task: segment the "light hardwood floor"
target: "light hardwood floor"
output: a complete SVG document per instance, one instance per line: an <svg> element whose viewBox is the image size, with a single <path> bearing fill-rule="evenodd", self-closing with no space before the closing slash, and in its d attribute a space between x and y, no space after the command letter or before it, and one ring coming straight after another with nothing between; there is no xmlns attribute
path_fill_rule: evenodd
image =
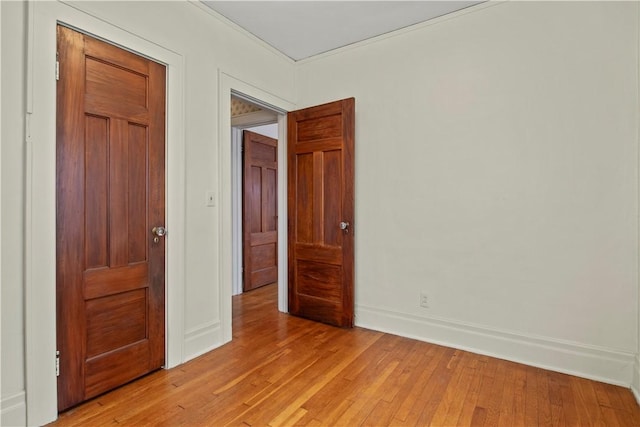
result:
<svg viewBox="0 0 640 427"><path fill-rule="evenodd" d="M599 425L610 426L640 426L640 410L630 390L623 388L471 353L359 328L343 330L279 313L276 308L277 288L271 285L233 298L233 342L174 369L159 371L61 414L56 426L142 425L218 425L283 426L295 425L324 426L390 425L475 426Z"/></svg>

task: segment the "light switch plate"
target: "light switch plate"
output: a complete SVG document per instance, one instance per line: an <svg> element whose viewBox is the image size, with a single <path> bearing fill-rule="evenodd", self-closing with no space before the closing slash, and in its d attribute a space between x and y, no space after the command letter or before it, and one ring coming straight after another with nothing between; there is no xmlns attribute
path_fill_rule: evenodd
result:
<svg viewBox="0 0 640 427"><path fill-rule="evenodd" d="M211 207L215 207L216 203L215 202L215 193L212 191L208 191L206 194L206 206Z"/></svg>

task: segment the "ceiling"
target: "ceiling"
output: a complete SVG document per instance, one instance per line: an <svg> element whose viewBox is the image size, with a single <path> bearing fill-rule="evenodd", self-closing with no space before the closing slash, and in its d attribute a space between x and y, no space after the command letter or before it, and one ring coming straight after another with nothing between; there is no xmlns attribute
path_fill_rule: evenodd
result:
<svg viewBox="0 0 640 427"><path fill-rule="evenodd" d="M462 9L481 2L449 0L441 1L210 1L202 0L202 3L211 8L289 57L296 61L425 21Z"/></svg>

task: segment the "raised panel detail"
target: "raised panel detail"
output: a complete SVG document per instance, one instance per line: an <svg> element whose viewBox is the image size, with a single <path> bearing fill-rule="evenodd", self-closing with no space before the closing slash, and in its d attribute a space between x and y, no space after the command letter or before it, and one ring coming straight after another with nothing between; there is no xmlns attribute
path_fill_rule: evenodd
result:
<svg viewBox="0 0 640 427"><path fill-rule="evenodd" d="M147 81L146 77L135 72L128 70L88 57L86 58L86 93L92 95L106 98L113 102L118 102L122 104L128 104L147 107Z"/></svg>
<svg viewBox="0 0 640 427"><path fill-rule="evenodd" d="M276 147L264 144L257 143L253 145L252 150L252 159L254 163L273 163L274 165L277 160L277 152Z"/></svg>
<svg viewBox="0 0 640 427"><path fill-rule="evenodd" d="M148 144L147 127L129 124L128 139L129 174L128 185L128 225L129 263L145 261L147 257L148 240L150 236L147 223L147 211L148 189L147 185L148 153Z"/></svg>
<svg viewBox="0 0 640 427"><path fill-rule="evenodd" d="M109 162L108 149L109 118L86 115L85 120L85 182L85 260L87 268L93 268L107 266L109 262L108 218L107 214L108 198L108 166Z"/></svg>
<svg viewBox="0 0 640 427"><path fill-rule="evenodd" d="M257 246L251 248L252 253L253 269L258 270L266 268L275 266L274 261L277 260L276 247L276 243L268 244Z"/></svg>
<svg viewBox="0 0 640 427"><path fill-rule="evenodd" d="M338 224L343 220L342 215L341 193L342 183L341 163L342 159L341 151L330 151L323 153L324 157L323 162L323 179L324 203L323 210L324 216L323 220L324 224L324 244L330 246L341 246L343 233Z"/></svg>
<svg viewBox="0 0 640 427"><path fill-rule="evenodd" d="M277 231L277 171L274 169L264 169L263 178L264 182L263 189L262 211L264 229L262 231L264 232Z"/></svg>
<svg viewBox="0 0 640 427"><path fill-rule="evenodd" d="M295 203L296 223L297 226L295 230L298 243L311 243L313 240L313 189L313 154L304 154L296 156L297 190Z"/></svg>
<svg viewBox="0 0 640 427"><path fill-rule="evenodd" d="M262 231L261 212L261 203L262 181L262 169L259 167L251 166L250 171L250 182L248 183L249 187L248 191L252 192L249 200L249 204L246 208L251 210L252 214L250 216L249 231L252 233L257 233Z"/></svg>
<svg viewBox="0 0 640 427"><path fill-rule="evenodd" d="M342 118L341 114L312 118L305 120L297 121L297 141L300 142L337 137L342 136Z"/></svg>
<svg viewBox="0 0 640 427"><path fill-rule="evenodd" d="M296 269L296 278L297 290L299 294L303 295L316 297L339 304L341 303L342 295L341 288L335 285L341 281L342 270L340 266L300 260L297 264Z"/></svg>
<svg viewBox="0 0 640 427"><path fill-rule="evenodd" d="M121 348L146 338L146 289L139 289L87 301L86 305L87 319L87 358Z"/></svg>

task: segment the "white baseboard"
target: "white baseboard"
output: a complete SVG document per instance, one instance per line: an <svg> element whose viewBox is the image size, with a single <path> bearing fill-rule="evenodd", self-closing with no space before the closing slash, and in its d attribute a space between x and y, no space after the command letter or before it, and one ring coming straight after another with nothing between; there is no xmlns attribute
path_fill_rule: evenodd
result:
<svg viewBox="0 0 640 427"><path fill-rule="evenodd" d="M186 331L184 345L185 355L184 362L193 359L218 347L223 344L221 325L219 321L215 321L199 325L198 327Z"/></svg>
<svg viewBox="0 0 640 427"><path fill-rule="evenodd" d="M636 360L636 374L638 369L636 354L609 349L541 337L528 336L445 319L429 318L358 305L356 309L356 325L362 327L485 355L612 384L630 387L634 376L634 360Z"/></svg>
<svg viewBox="0 0 640 427"><path fill-rule="evenodd" d="M631 385L631 389L638 404L640 404L640 354L635 356L635 360L633 374L633 381Z"/></svg>
<svg viewBox="0 0 640 427"><path fill-rule="evenodd" d="M18 426L26 426L26 395L24 391L2 399L0 403L0 425L5 427Z"/></svg>

